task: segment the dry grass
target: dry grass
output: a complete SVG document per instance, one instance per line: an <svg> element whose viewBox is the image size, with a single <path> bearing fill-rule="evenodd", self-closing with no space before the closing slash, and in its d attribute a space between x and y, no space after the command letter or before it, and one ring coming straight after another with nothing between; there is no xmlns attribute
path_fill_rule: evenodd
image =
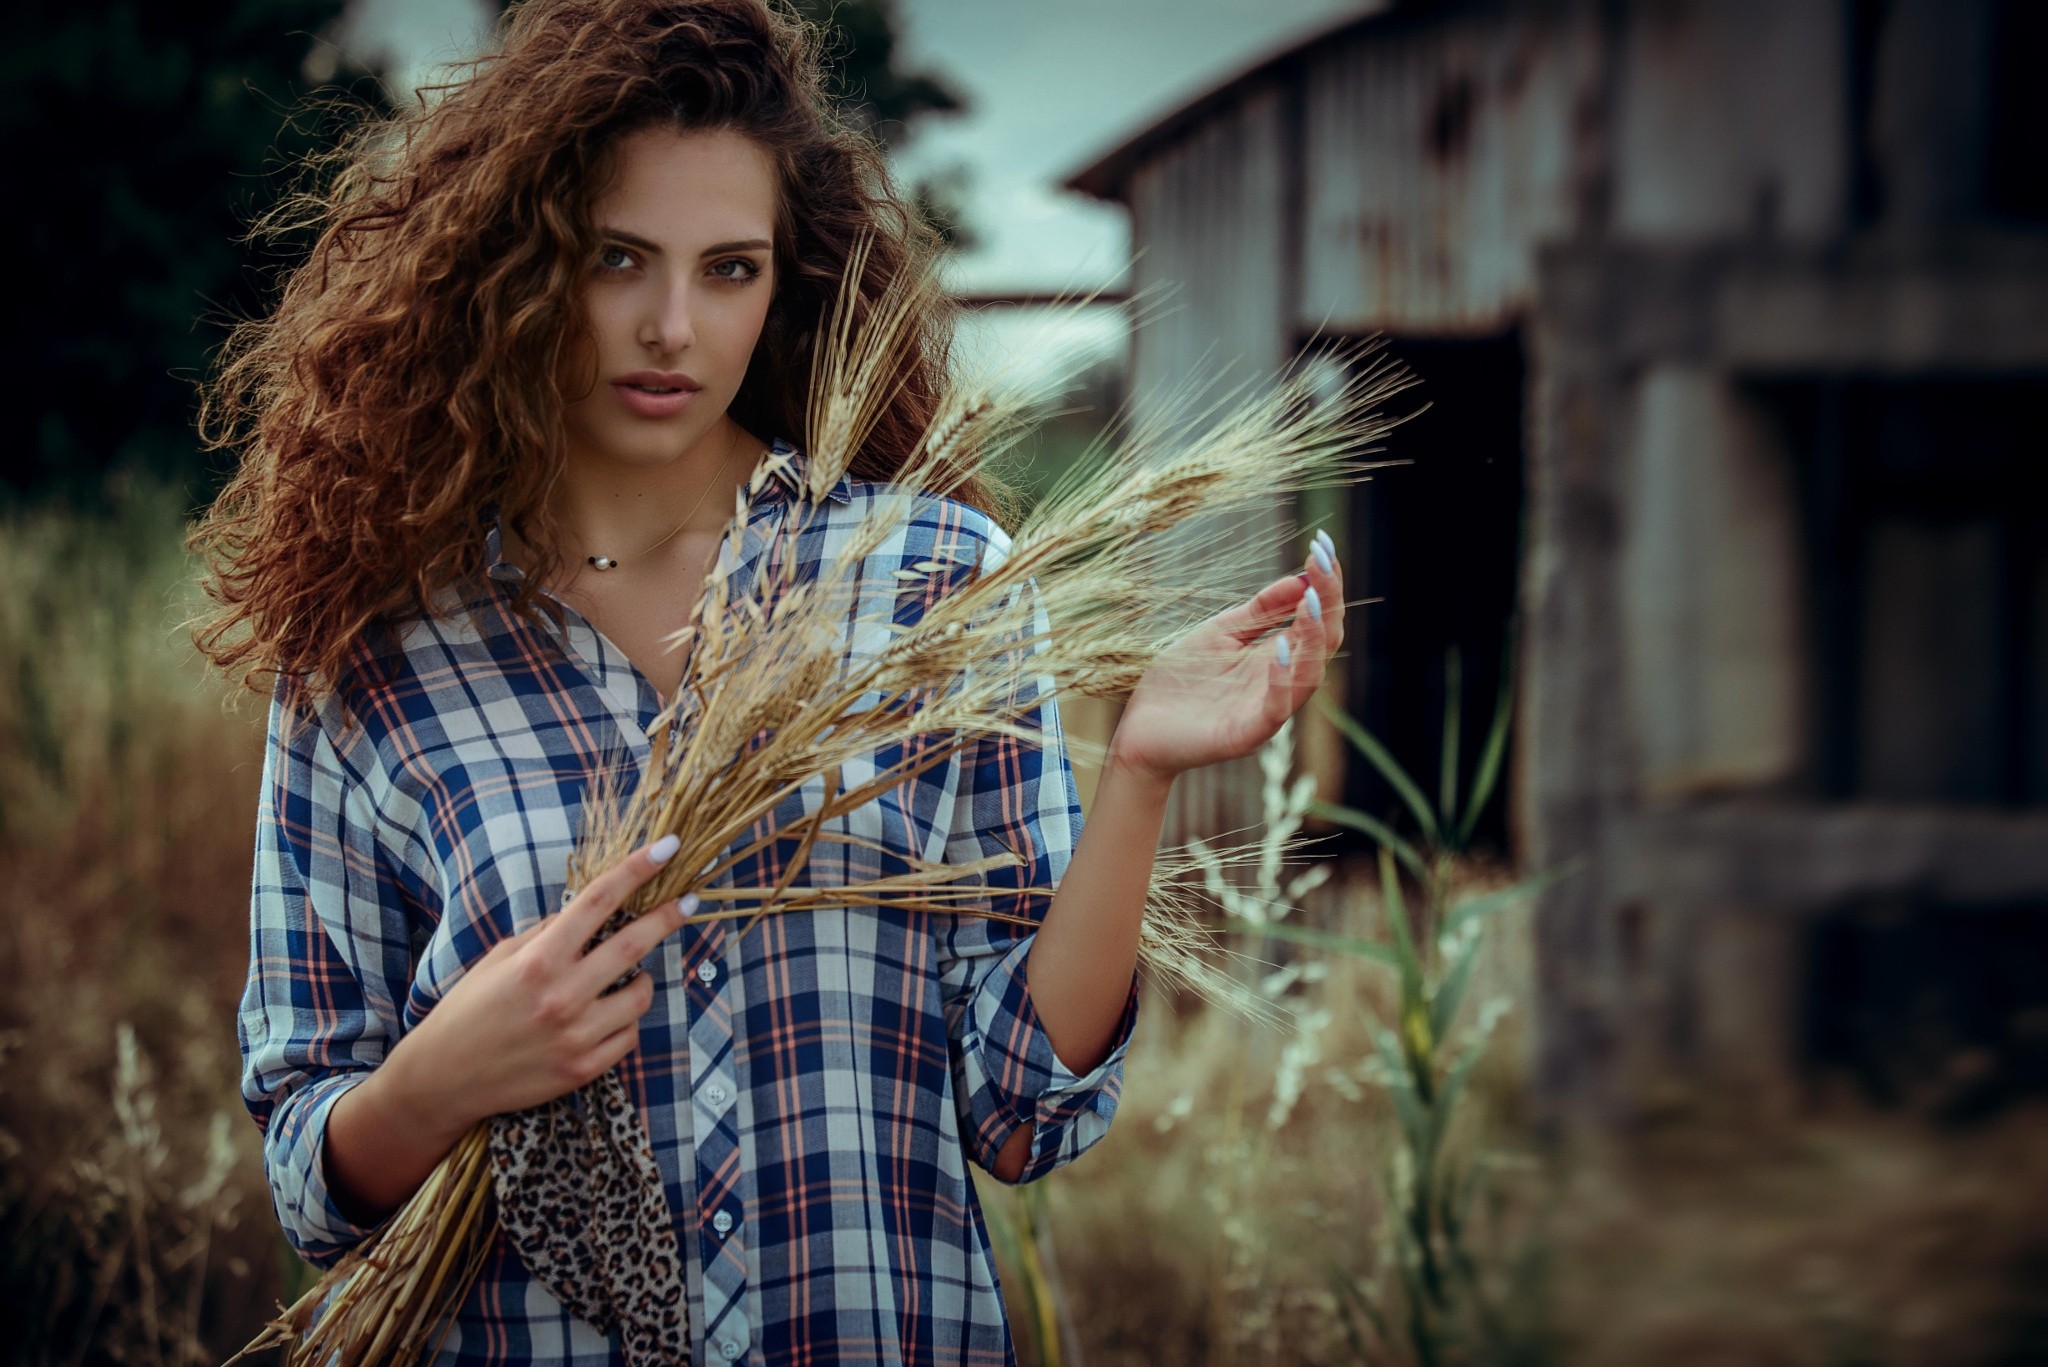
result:
<svg viewBox="0 0 2048 1367"><path fill-rule="evenodd" d="M13 518L0 531L0 570L11 590L0 598L0 853L9 874L0 893L0 1019L0 1234L7 1246L0 1337L20 1362L197 1362L214 1360L198 1348L253 1322L288 1274L262 1176L257 1137L238 1103L234 1010L246 957L249 857L263 736L249 714L231 715L176 630L192 577L179 548L182 509L163 494L141 490L106 524L50 514Z"/></svg>

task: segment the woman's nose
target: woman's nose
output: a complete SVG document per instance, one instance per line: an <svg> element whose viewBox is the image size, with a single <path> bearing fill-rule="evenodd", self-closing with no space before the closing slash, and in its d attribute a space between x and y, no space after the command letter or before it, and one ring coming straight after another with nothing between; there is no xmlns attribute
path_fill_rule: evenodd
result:
<svg viewBox="0 0 2048 1367"><path fill-rule="evenodd" d="M684 282L675 282L655 296L652 309L641 330L642 344L668 352L681 352L695 341L688 285Z"/></svg>

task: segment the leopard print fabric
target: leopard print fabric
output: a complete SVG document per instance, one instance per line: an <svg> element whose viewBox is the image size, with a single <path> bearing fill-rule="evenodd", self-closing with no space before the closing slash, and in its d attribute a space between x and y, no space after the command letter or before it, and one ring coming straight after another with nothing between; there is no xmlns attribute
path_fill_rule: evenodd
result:
<svg viewBox="0 0 2048 1367"><path fill-rule="evenodd" d="M683 1262L663 1184L642 1119L615 1068L580 1089L533 1108L492 1118L489 1144L499 1220L530 1272L574 1314L608 1335L616 1329L630 1367L669 1367L689 1362L689 1341ZM621 908L590 941L594 946L626 923L630 914ZM633 978L637 968L606 989L613 992Z"/></svg>

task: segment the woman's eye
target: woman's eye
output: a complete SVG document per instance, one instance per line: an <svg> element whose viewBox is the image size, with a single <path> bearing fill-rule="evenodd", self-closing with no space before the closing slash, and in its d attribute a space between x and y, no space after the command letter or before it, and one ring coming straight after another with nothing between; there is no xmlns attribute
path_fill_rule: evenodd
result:
<svg viewBox="0 0 2048 1367"><path fill-rule="evenodd" d="M714 274L720 274L725 266L736 266L741 268L740 273L724 274L720 278L737 281L749 281L758 277L762 270L751 261L745 258L730 258L716 264L711 268Z"/></svg>
<svg viewBox="0 0 2048 1367"><path fill-rule="evenodd" d="M606 270L622 270L632 263L631 253L624 248L615 245L600 248L599 265Z"/></svg>

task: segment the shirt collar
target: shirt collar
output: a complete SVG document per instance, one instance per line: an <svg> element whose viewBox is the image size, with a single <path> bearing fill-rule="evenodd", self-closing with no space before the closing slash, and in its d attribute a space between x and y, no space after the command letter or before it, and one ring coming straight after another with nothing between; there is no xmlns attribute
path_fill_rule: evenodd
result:
<svg viewBox="0 0 2048 1367"><path fill-rule="evenodd" d="M750 506L768 494L780 501L804 490L808 457L786 438L778 436L771 443L767 471L770 477L749 498ZM524 570L503 558L502 529L498 500L492 499L483 504L479 517L484 525L488 577L499 582L515 584L524 581ZM853 492L849 478L843 473L827 493L829 500L843 504L852 502Z"/></svg>

